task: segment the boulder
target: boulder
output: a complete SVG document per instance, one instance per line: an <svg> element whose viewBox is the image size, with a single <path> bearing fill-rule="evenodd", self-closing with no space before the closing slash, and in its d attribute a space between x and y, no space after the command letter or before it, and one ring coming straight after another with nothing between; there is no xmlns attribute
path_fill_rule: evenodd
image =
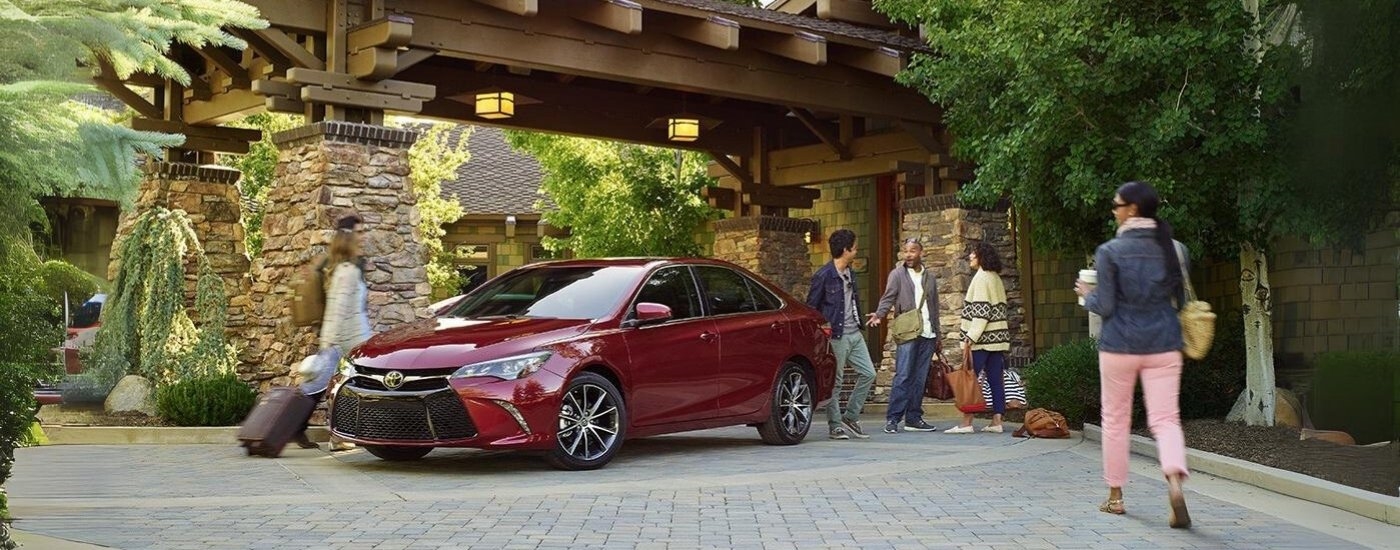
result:
<svg viewBox="0 0 1400 550"><path fill-rule="evenodd" d="M108 412L139 412L151 416L156 416L153 383L141 376L129 375L122 378L111 391L105 400L104 409Z"/></svg>
<svg viewBox="0 0 1400 550"><path fill-rule="evenodd" d="M1289 390L1281 388L1275 388L1275 416L1274 425L1291 427L1296 429L1302 427L1303 410L1300 402L1294 393ZM1226 417L1227 422L1243 422L1247 390L1242 392Z"/></svg>

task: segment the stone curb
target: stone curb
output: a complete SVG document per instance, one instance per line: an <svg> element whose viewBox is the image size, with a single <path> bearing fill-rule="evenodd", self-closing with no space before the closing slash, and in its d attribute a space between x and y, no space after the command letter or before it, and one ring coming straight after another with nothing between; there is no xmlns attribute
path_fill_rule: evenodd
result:
<svg viewBox="0 0 1400 550"><path fill-rule="evenodd" d="M111 547L79 542L11 529L10 534L13 541L19 544L21 548L29 548L49 550L81 550L104 549Z"/></svg>
<svg viewBox="0 0 1400 550"><path fill-rule="evenodd" d="M1285 495L1328 506L1387 523L1400 526L1400 498L1386 496L1297 473L1195 449L1187 448L1187 466L1193 470L1251 485ZM1131 435L1130 450L1137 454L1153 458L1157 457L1156 445L1152 439L1138 435ZM1085 424L1083 432L1086 440L1102 442L1102 428L1096 425Z"/></svg>
<svg viewBox="0 0 1400 550"><path fill-rule="evenodd" d="M223 445L236 445L238 427L127 427L43 425L42 429L47 437L49 445L195 445L200 444ZM313 426L307 431L310 439L317 442L326 442L329 434L323 426Z"/></svg>

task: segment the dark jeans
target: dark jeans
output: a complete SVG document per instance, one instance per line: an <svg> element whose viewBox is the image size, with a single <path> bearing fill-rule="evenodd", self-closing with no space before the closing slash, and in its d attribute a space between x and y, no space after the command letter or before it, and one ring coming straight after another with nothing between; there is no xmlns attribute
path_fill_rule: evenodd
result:
<svg viewBox="0 0 1400 550"><path fill-rule="evenodd" d="M985 376L992 395L992 409L995 414L1005 414L1006 404L1004 382L1004 373L1006 352L996 351L973 351L974 371Z"/></svg>
<svg viewBox="0 0 1400 550"><path fill-rule="evenodd" d="M937 339L919 337L897 345L895 361L895 376L892 384L887 416L887 423L896 423L902 419L908 424L919 424L923 421L922 401L932 358L936 350Z"/></svg>

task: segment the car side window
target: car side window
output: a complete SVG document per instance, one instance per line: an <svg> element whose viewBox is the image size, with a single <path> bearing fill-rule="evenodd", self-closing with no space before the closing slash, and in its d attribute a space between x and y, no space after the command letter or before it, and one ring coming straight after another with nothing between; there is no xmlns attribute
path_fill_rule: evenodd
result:
<svg viewBox="0 0 1400 550"><path fill-rule="evenodd" d="M760 309L755 302L744 277L731 269L709 266L697 266L697 273L706 298L710 314L715 315L723 315L756 311Z"/></svg>
<svg viewBox="0 0 1400 550"><path fill-rule="evenodd" d="M672 311L673 319L686 319L700 316L700 299L688 267L670 267L658 271L649 278L638 295L636 302L650 302L668 306Z"/></svg>
<svg viewBox="0 0 1400 550"><path fill-rule="evenodd" d="M773 311L781 308L781 300L760 283L748 277L744 277L756 304L758 310L763 311Z"/></svg>

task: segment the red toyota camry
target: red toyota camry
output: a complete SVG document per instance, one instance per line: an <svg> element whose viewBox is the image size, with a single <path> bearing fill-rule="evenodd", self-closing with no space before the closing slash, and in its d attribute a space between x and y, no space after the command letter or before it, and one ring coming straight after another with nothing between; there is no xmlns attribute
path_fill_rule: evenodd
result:
<svg viewBox="0 0 1400 550"><path fill-rule="evenodd" d="M830 396L835 372L825 322L819 313L743 269L728 263L705 259L606 259L551 262L516 269L484 284L438 315L376 336L348 355L332 385L330 430L385 460L418 460L436 447L542 450L551 464L563 469L594 469L609 463L627 438L743 424L755 426L764 442L777 445L797 444L807 435L817 405Z"/></svg>

